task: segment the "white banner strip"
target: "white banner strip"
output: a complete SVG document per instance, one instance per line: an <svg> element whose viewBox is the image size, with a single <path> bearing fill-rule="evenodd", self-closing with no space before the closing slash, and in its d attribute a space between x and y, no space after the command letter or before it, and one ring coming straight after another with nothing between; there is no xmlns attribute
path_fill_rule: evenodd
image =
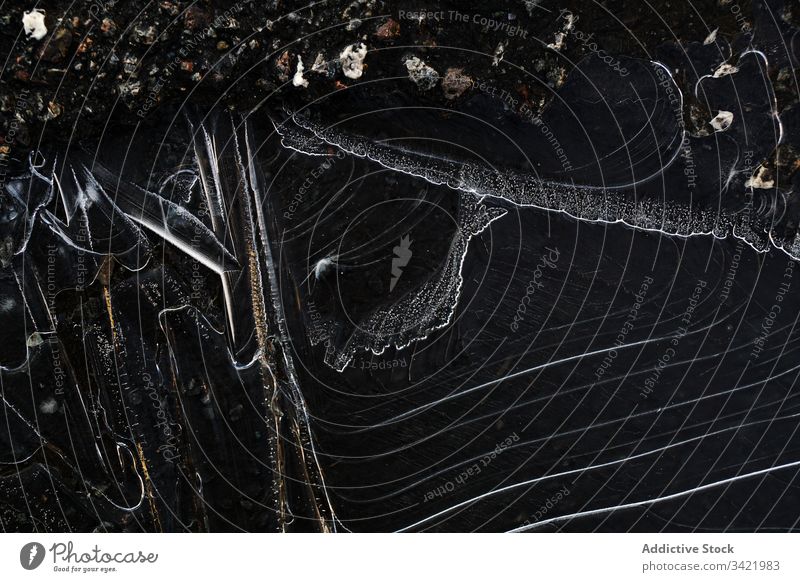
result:
<svg viewBox="0 0 800 582"><path fill-rule="evenodd" d="M330 582L376 582L400 580L545 580L549 578L622 581L633 580L800 580L799 537L789 534L540 534L501 535L477 534L338 534L334 535L306 534L4 534L0 536L0 580L106 580L115 582L153 580L312 580L316 578Z"/></svg>

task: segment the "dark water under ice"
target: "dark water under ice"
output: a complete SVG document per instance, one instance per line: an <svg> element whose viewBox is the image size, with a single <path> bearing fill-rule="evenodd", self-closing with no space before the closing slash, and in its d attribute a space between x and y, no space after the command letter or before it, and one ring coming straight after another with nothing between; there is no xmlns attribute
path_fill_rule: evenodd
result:
<svg viewBox="0 0 800 582"><path fill-rule="evenodd" d="M485 85L450 110L422 107L399 80L385 80L378 97L368 86L339 92L309 107L270 103L249 114L190 111L155 140L152 133L109 137L94 150L55 144L19 161L14 179L7 181L0 210L3 416L0 445L0 521L4 530L89 530L582 531L797 530L799 358L796 188L752 182L758 166L781 143L797 143L798 107L779 110L767 72L773 56L764 46L694 45L659 62L624 58L626 77L592 57L580 63L540 117ZM734 114L730 128L701 135L686 128L683 105L689 97ZM694 95L686 95L673 78L691 77Z"/></svg>

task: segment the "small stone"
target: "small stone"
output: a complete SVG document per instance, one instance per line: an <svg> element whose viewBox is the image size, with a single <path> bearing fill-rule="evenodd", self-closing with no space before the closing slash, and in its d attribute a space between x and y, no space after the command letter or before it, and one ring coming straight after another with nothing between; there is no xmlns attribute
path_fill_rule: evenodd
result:
<svg viewBox="0 0 800 582"><path fill-rule="evenodd" d="M229 412L229 417L231 421L235 422L241 419L243 415L244 408L242 404L238 404L232 408Z"/></svg>
<svg viewBox="0 0 800 582"><path fill-rule="evenodd" d="M217 50L222 51L226 50L229 48L229 44L225 41L223 40L218 42L216 46Z"/></svg>
<svg viewBox="0 0 800 582"><path fill-rule="evenodd" d="M115 34L118 28L116 23L111 19L106 17L102 20L100 28L101 34L106 37L111 36Z"/></svg>
<svg viewBox="0 0 800 582"><path fill-rule="evenodd" d="M764 189L771 189L774 187L775 183L771 176L770 170L763 166L759 166L758 170L745 182L745 188Z"/></svg>
<svg viewBox="0 0 800 582"><path fill-rule="evenodd" d="M22 20L23 28L27 36L35 40L41 40L48 33L45 23L45 12L40 9L35 9L31 11L26 11L23 15Z"/></svg>
<svg viewBox="0 0 800 582"><path fill-rule="evenodd" d="M501 42L499 42L493 54L493 59L492 66L497 67L504 57L505 45Z"/></svg>
<svg viewBox="0 0 800 582"><path fill-rule="evenodd" d="M93 46L93 42L92 38L87 36L79 45L75 51L80 54L84 53L89 50Z"/></svg>
<svg viewBox="0 0 800 582"><path fill-rule="evenodd" d="M209 21L209 15L195 4L186 9L184 16L184 27L191 31L196 31L207 25Z"/></svg>
<svg viewBox="0 0 800 582"><path fill-rule="evenodd" d="M400 24L392 18L390 18L376 30L375 36L381 40L390 40L400 36Z"/></svg>
<svg viewBox="0 0 800 582"><path fill-rule="evenodd" d="M44 414L51 414L55 413L58 409L58 404L56 400L51 397L41 402L39 407L40 411Z"/></svg>
<svg viewBox="0 0 800 582"><path fill-rule="evenodd" d="M739 71L738 67L725 63L718 67L717 69L713 74L713 78L718 78L736 73Z"/></svg>
<svg viewBox="0 0 800 582"><path fill-rule="evenodd" d="M45 61L56 63L62 61L68 53L73 39L72 34L68 29L62 27L57 29L53 36L46 45L42 46L38 52L39 58Z"/></svg>
<svg viewBox="0 0 800 582"><path fill-rule="evenodd" d="M293 78L293 85L296 87L308 87L309 83L303 76L304 68L302 58L298 56L297 68Z"/></svg>
<svg viewBox="0 0 800 582"><path fill-rule="evenodd" d="M177 16L180 11L179 7L175 3L168 1L161 1L159 4L160 8L166 12L171 16Z"/></svg>
<svg viewBox="0 0 800 582"><path fill-rule="evenodd" d="M417 85L420 90L425 91L432 89L436 85L439 80L439 76L438 72L421 60L417 56L406 58L404 63L408 72L410 79Z"/></svg>
<svg viewBox="0 0 800 582"><path fill-rule="evenodd" d="M255 86L264 91L272 90L274 87L272 83L268 80L264 78L260 78L256 80Z"/></svg>
<svg viewBox="0 0 800 582"><path fill-rule="evenodd" d="M135 82L123 83L118 86L119 93L122 98L135 97L140 93L141 89L141 83L137 81Z"/></svg>
<svg viewBox="0 0 800 582"><path fill-rule="evenodd" d="M716 132L721 132L727 130L733 122L734 116L732 112L719 110L718 114L708 123L715 129Z"/></svg>
<svg viewBox="0 0 800 582"><path fill-rule="evenodd" d="M442 81L442 89L446 98L452 100L459 97L471 86L473 82L472 78L463 73L463 69L457 68L448 68Z"/></svg>
<svg viewBox="0 0 800 582"><path fill-rule="evenodd" d="M554 88L559 88L563 85L567 77L566 68L558 66L552 68L548 70L546 77L547 77L548 85Z"/></svg>
<svg viewBox="0 0 800 582"><path fill-rule="evenodd" d="M290 55L289 51L284 51L276 61L276 67L278 71L278 79L282 82L288 81L290 72Z"/></svg>
<svg viewBox="0 0 800 582"><path fill-rule="evenodd" d="M343 74L350 79L357 79L361 77L363 73L364 66L363 62L367 53L367 47L362 43L347 46L340 54L340 58Z"/></svg>

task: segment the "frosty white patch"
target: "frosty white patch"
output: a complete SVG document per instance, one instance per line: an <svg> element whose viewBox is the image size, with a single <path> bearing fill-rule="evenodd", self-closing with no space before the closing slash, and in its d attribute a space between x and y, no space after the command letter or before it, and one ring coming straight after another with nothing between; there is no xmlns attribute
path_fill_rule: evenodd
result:
<svg viewBox="0 0 800 582"><path fill-rule="evenodd" d="M36 40L41 40L48 32L44 22L45 16L45 12L39 9L35 9L31 11L27 11L23 14L22 21L24 30L27 36Z"/></svg>

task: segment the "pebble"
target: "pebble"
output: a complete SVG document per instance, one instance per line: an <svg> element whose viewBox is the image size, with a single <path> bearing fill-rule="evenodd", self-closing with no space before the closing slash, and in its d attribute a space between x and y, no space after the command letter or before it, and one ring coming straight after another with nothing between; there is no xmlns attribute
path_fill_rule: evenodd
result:
<svg viewBox="0 0 800 582"><path fill-rule="evenodd" d="M45 23L45 12L39 9L34 9L31 11L27 11L23 14L22 21L24 30L27 36L35 40L41 40L48 33Z"/></svg>
<svg viewBox="0 0 800 582"><path fill-rule="evenodd" d="M425 91L432 89L436 85L439 80L439 76L438 72L416 56L405 59L404 63L408 72L410 79L417 85L420 90Z"/></svg>
<svg viewBox="0 0 800 582"><path fill-rule="evenodd" d="M464 74L462 68L448 68L442 81L442 89L446 98L452 100L459 97L471 86L473 82L472 78Z"/></svg>
<svg viewBox="0 0 800 582"><path fill-rule="evenodd" d="M340 54L340 60L343 72L345 76L351 79L357 79L361 77L363 73L364 66L363 62L367 53L367 46L363 43L358 43L346 47Z"/></svg>
<svg viewBox="0 0 800 582"><path fill-rule="evenodd" d="M715 130L717 132L721 132L727 130L733 122L734 116L732 112L728 111L724 111L720 110L718 113L709 123Z"/></svg>

